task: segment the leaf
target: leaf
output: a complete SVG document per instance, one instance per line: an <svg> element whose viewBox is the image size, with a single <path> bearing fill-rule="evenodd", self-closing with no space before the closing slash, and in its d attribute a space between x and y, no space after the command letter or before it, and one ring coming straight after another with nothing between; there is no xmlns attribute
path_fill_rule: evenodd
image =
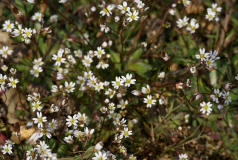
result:
<svg viewBox="0 0 238 160"><path fill-rule="evenodd" d="M143 50L140 48L138 49L130 56L129 61L131 61L139 59L141 55Z"/></svg>
<svg viewBox="0 0 238 160"><path fill-rule="evenodd" d="M138 74L143 77L146 77L145 73L151 70L152 69L151 65L148 64L141 61L138 62L130 64L127 65L127 69L133 71L134 71Z"/></svg>
<svg viewBox="0 0 238 160"><path fill-rule="evenodd" d="M120 54L115 52L111 51L111 61L115 63L120 63Z"/></svg>
<svg viewBox="0 0 238 160"><path fill-rule="evenodd" d="M24 13L25 13L24 4L22 3L25 3L21 0L15 0L15 4L18 9Z"/></svg>
<svg viewBox="0 0 238 160"><path fill-rule="evenodd" d="M94 146L92 146L88 148L84 154L83 160L84 159L88 159L93 156L93 155L95 151L94 150Z"/></svg>
<svg viewBox="0 0 238 160"><path fill-rule="evenodd" d="M23 71L29 71L29 67L24 65L19 65L21 64L15 66L15 67L17 70L22 72Z"/></svg>
<svg viewBox="0 0 238 160"><path fill-rule="evenodd" d="M62 156L64 155L67 150L68 147L66 146L68 145L62 144L58 147L57 151L57 155Z"/></svg>

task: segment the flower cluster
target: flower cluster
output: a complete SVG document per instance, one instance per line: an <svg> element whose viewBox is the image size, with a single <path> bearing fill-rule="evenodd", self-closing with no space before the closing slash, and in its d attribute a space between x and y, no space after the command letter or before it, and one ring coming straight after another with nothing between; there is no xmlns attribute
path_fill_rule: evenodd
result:
<svg viewBox="0 0 238 160"><path fill-rule="evenodd" d="M212 69L214 67L214 63L215 61L220 59L220 57L218 57L218 53L215 49L215 51L206 52L204 48L200 49L199 50L199 54L196 54L195 56L197 60L198 58L201 62L201 63L205 64L208 69Z"/></svg>
<svg viewBox="0 0 238 160"><path fill-rule="evenodd" d="M212 8L207 8L207 13L205 18L209 20L209 21L213 21L215 18L215 21L219 21L218 13L222 11L222 8L217 5L217 3L213 3L212 6Z"/></svg>
<svg viewBox="0 0 238 160"><path fill-rule="evenodd" d="M18 22L13 23L12 24L10 20L6 20L3 25L3 31L5 31L9 33L14 37L20 37L20 40L26 43L27 44L29 44L31 41L32 36L35 34L36 34L36 29L27 28L23 28L21 23L20 25Z"/></svg>

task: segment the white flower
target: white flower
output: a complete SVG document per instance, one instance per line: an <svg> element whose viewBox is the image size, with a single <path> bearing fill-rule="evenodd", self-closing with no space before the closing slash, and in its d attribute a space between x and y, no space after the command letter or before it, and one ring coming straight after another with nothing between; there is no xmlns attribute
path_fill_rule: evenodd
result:
<svg viewBox="0 0 238 160"><path fill-rule="evenodd" d="M117 9L118 8L120 11L121 9L121 13L124 14L127 12L130 12L130 8L127 6L127 2L125 1L123 1L122 5L118 5Z"/></svg>
<svg viewBox="0 0 238 160"><path fill-rule="evenodd" d="M120 136L121 140L123 137L126 138L130 136L131 134L132 136L132 131L128 130L128 128L124 128L123 132L122 130L121 133L121 138Z"/></svg>
<svg viewBox="0 0 238 160"><path fill-rule="evenodd" d="M117 76L115 81L112 81L112 85L115 89L119 89L120 86L122 86L124 81L119 77L118 78Z"/></svg>
<svg viewBox="0 0 238 160"><path fill-rule="evenodd" d="M133 154L129 156L129 160L137 160L137 159Z"/></svg>
<svg viewBox="0 0 238 160"><path fill-rule="evenodd" d="M67 121L66 124L68 127L75 126L77 126L78 120L77 114L76 116L75 114L72 118L72 116L68 116L66 120Z"/></svg>
<svg viewBox="0 0 238 160"><path fill-rule="evenodd" d="M31 28L26 28L22 30L22 35L24 39L30 39L32 37L33 31Z"/></svg>
<svg viewBox="0 0 238 160"><path fill-rule="evenodd" d="M39 59L34 59L33 64L38 66L42 66L44 63L42 60L42 58L37 58Z"/></svg>
<svg viewBox="0 0 238 160"><path fill-rule="evenodd" d="M8 56L12 55L13 50L11 50L7 47L9 46L3 46L3 47L0 51L0 55L4 58L6 59Z"/></svg>
<svg viewBox="0 0 238 160"><path fill-rule="evenodd" d="M37 124L38 124L38 128L42 128L43 126L43 122L46 122L47 120L47 118L46 117L42 117L42 113L41 112L37 112L37 118L33 118L34 123Z"/></svg>
<svg viewBox="0 0 238 160"><path fill-rule="evenodd" d="M221 12L222 8L220 7L218 7L217 3L213 3L212 6L212 11L215 12Z"/></svg>
<svg viewBox="0 0 238 160"><path fill-rule="evenodd" d="M175 10L173 9L169 9L169 14L171 15L175 15Z"/></svg>
<svg viewBox="0 0 238 160"><path fill-rule="evenodd" d="M128 101L127 100L123 101L125 100L120 100L120 104L117 105L117 108L121 108L122 110L126 108L126 105L128 105Z"/></svg>
<svg viewBox="0 0 238 160"><path fill-rule="evenodd" d="M142 90L141 90L143 94L149 94L150 92L150 86L148 85L145 86L147 87L142 87Z"/></svg>
<svg viewBox="0 0 238 160"><path fill-rule="evenodd" d="M110 30L110 28L105 25L100 24L100 28L101 32L103 32L108 33Z"/></svg>
<svg viewBox="0 0 238 160"><path fill-rule="evenodd" d="M106 93L104 94L109 96L109 98L113 98L116 92L110 88L105 92Z"/></svg>
<svg viewBox="0 0 238 160"><path fill-rule="evenodd" d="M150 108L154 105L155 105L156 101L157 100L152 99L152 96L151 95L147 95L147 98L144 98L144 103L145 103L148 105L145 107Z"/></svg>
<svg viewBox="0 0 238 160"><path fill-rule="evenodd" d="M41 106L41 102L39 101L35 101L37 102L34 102L31 104L33 112L35 112L37 109L37 111L41 111L43 107Z"/></svg>
<svg viewBox="0 0 238 160"><path fill-rule="evenodd" d="M5 154L10 154L8 155L12 154L12 145L8 144L5 144L2 148L2 153Z"/></svg>
<svg viewBox="0 0 238 160"><path fill-rule="evenodd" d="M104 89L104 83L100 82L98 83L96 83L95 86L95 90L99 92L100 90Z"/></svg>
<svg viewBox="0 0 238 160"><path fill-rule="evenodd" d="M95 56L98 56L96 57L100 59L102 56L103 55L105 54L104 48L103 50L101 47L97 47L97 51L94 51Z"/></svg>
<svg viewBox="0 0 238 160"><path fill-rule="evenodd" d="M184 154L179 154L179 160L188 160L188 157L186 153Z"/></svg>
<svg viewBox="0 0 238 160"><path fill-rule="evenodd" d="M128 74L130 73L126 74L126 76L123 76L121 77L123 81L125 86L128 87L130 87L130 85L135 84L136 80L137 79L132 79L132 74Z"/></svg>
<svg viewBox="0 0 238 160"><path fill-rule="evenodd" d="M210 21L212 21L216 16L216 12L210 11L212 10L207 10L207 13L205 17L207 19Z"/></svg>
<svg viewBox="0 0 238 160"><path fill-rule="evenodd" d="M158 78L162 79L165 78L165 72L161 72L158 74Z"/></svg>
<svg viewBox="0 0 238 160"><path fill-rule="evenodd" d="M196 73L196 66L194 66L190 68L190 72L193 74Z"/></svg>
<svg viewBox="0 0 238 160"><path fill-rule="evenodd" d="M102 142L98 142L95 146L96 147L94 147L96 151L100 151L103 147L103 143Z"/></svg>
<svg viewBox="0 0 238 160"><path fill-rule="evenodd" d="M191 1L189 0L182 0L185 7L188 7L186 6L190 5Z"/></svg>
<svg viewBox="0 0 238 160"><path fill-rule="evenodd" d="M235 80L238 80L238 73L235 77Z"/></svg>
<svg viewBox="0 0 238 160"><path fill-rule="evenodd" d="M82 58L82 51L83 50L79 49L74 51L75 57Z"/></svg>
<svg viewBox="0 0 238 160"><path fill-rule="evenodd" d="M185 16L183 19L178 19L176 22L178 27L181 28L185 27L188 23L189 20L190 19Z"/></svg>
<svg viewBox="0 0 238 160"><path fill-rule="evenodd" d="M134 12L128 12L127 15L128 16L127 21L132 22L133 21L137 21L139 18L138 14L140 13L136 10L132 11Z"/></svg>
<svg viewBox="0 0 238 160"><path fill-rule="evenodd" d="M7 76L5 75L0 74L0 85L5 85L5 81L7 80Z"/></svg>
<svg viewBox="0 0 238 160"><path fill-rule="evenodd" d="M107 160L107 156L106 153L104 153L100 151L96 152L94 158L93 156L92 160Z"/></svg>
<svg viewBox="0 0 238 160"><path fill-rule="evenodd" d="M64 58L63 57L63 52L65 52L61 49L56 53L58 54L54 54L52 58L52 59L56 61L55 64L56 66L60 66L62 62L63 63L66 63L66 59Z"/></svg>
<svg viewBox="0 0 238 160"><path fill-rule="evenodd" d="M92 62L93 62L92 58L89 57L91 56L86 55L88 56L84 56L84 60L83 58L82 62L85 67L90 67Z"/></svg>
<svg viewBox="0 0 238 160"><path fill-rule="evenodd" d="M103 68L101 69L105 69L109 67L109 64L105 63L104 61L100 61L97 65L96 68L98 69Z"/></svg>
<svg viewBox="0 0 238 160"><path fill-rule="evenodd" d="M209 53L205 53L205 49L204 48L200 48L202 49L199 49L199 54L196 54L195 56L196 58L202 60L200 61L205 61L209 56L210 54Z"/></svg>
<svg viewBox="0 0 238 160"><path fill-rule="evenodd" d="M39 152L40 157L44 158L45 157L50 153L50 151L49 146L44 142L46 141L40 141L40 143L36 146L37 150L38 154Z"/></svg>
<svg viewBox="0 0 238 160"><path fill-rule="evenodd" d="M219 89L214 89L214 94L210 95L210 99L211 97L212 99L215 103L219 103L219 96L220 98L222 94Z"/></svg>
<svg viewBox="0 0 238 160"><path fill-rule="evenodd" d="M11 20L6 20L3 25L3 31L10 32L12 32L13 27L14 29L14 24L9 21Z"/></svg>
<svg viewBox="0 0 238 160"><path fill-rule="evenodd" d="M50 16L49 22L50 21L52 23L59 21L58 20L58 15L54 15Z"/></svg>
<svg viewBox="0 0 238 160"><path fill-rule="evenodd" d="M32 4L35 3L35 0L27 0L27 2L32 3Z"/></svg>
<svg viewBox="0 0 238 160"><path fill-rule="evenodd" d="M211 102L205 103L207 102L202 101L204 102L200 103L201 108L200 111L204 114L209 115L212 111L211 105L212 106Z"/></svg>
<svg viewBox="0 0 238 160"><path fill-rule="evenodd" d="M188 24L186 29L189 31L190 31L191 34L195 33L195 30L199 28L199 24L197 23L196 19L192 18L194 19L191 19L189 24Z"/></svg>
<svg viewBox="0 0 238 160"><path fill-rule="evenodd" d="M102 16L106 16L105 15L109 17L111 14L112 16L112 12L111 12L114 8L114 6L113 5L109 5L105 7L104 6L103 10L100 11L100 13Z"/></svg>
<svg viewBox="0 0 238 160"><path fill-rule="evenodd" d="M67 80L64 84L65 86L65 90L67 93L71 93L74 92L75 88L75 83L73 82L67 82Z"/></svg>
<svg viewBox="0 0 238 160"><path fill-rule="evenodd" d="M92 130L88 129L88 127L87 127L85 128L84 129L84 135L88 137L89 137L94 133L94 129L90 129Z"/></svg>
<svg viewBox="0 0 238 160"><path fill-rule="evenodd" d="M36 77L39 77L39 73L42 72L43 72L42 67L38 66L39 65L35 65L34 64L33 69L30 70L30 73Z"/></svg>
<svg viewBox="0 0 238 160"><path fill-rule="evenodd" d="M19 82L18 79L13 79L15 78L11 77L10 76L8 86L14 88L16 88L16 84Z"/></svg>
<svg viewBox="0 0 238 160"><path fill-rule="evenodd" d="M231 99L229 91L228 92L224 92L222 95L223 99L224 98L226 106L227 104L228 106L231 102Z"/></svg>
<svg viewBox="0 0 238 160"><path fill-rule="evenodd" d="M59 3L66 3L68 1L66 0L59 0Z"/></svg>
<svg viewBox="0 0 238 160"><path fill-rule="evenodd" d="M43 15L39 12L37 12L32 16L32 20L35 21L41 22L42 20Z"/></svg>

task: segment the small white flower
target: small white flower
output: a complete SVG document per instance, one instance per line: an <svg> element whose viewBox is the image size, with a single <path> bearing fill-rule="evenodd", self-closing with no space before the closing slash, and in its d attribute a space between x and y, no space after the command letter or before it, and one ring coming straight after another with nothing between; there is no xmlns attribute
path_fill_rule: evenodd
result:
<svg viewBox="0 0 238 160"><path fill-rule="evenodd" d="M207 103L203 101L204 102L200 103L201 108L200 111L204 114L209 115L212 111L211 105L212 106L211 102L207 102Z"/></svg>
<svg viewBox="0 0 238 160"><path fill-rule="evenodd" d="M12 153L12 145L8 144L5 144L2 148L2 152L3 154L7 154L11 155Z"/></svg>
<svg viewBox="0 0 238 160"><path fill-rule="evenodd" d="M64 84L65 86L65 90L67 93L71 93L74 92L75 88L75 83L73 82L67 82L67 80Z"/></svg>
<svg viewBox="0 0 238 160"><path fill-rule="evenodd" d="M14 50L11 50L7 47L9 46L3 46L3 47L0 51L0 55L4 58L6 59L8 56L12 55L13 51Z"/></svg>
<svg viewBox="0 0 238 160"><path fill-rule="evenodd" d="M119 89L119 87L123 85L124 81L119 77L118 78L117 76L115 81L112 81L112 85L115 89Z"/></svg>
<svg viewBox="0 0 238 160"><path fill-rule="evenodd" d="M36 12L32 17L32 20L35 21L41 22L43 17L43 16L40 12Z"/></svg>
<svg viewBox="0 0 238 160"><path fill-rule="evenodd" d="M89 57L91 56L86 55L88 56L84 56L84 60L83 58L82 62L85 67L90 67L92 62L93 62L92 58Z"/></svg>
<svg viewBox="0 0 238 160"><path fill-rule="evenodd" d="M132 11L134 12L128 12L127 14L128 18L127 19L128 22L137 21L139 18L138 14L139 16L139 12L136 10Z"/></svg>
<svg viewBox="0 0 238 160"><path fill-rule="evenodd" d="M49 22L50 21L52 23L59 21L58 20L58 15L54 15L50 16Z"/></svg>
<svg viewBox="0 0 238 160"><path fill-rule="evenodd" d="M104 6L103 10L100 11L100 13L102 16L106 16L105 15L109 17L111 14L112 16L112 11L114 8L114 6L113 5L109 5L105 7Z"/></svg>
<svg viewBox="0 0 238 160"><path fill-rule="evenodd" d="M11 77L10 76L8 86L14 88L16 88L16 84L19 82L18 79L13 79L15 78Z"/></svg>
<svg viewBox="0 0 238 160"><path fill-rule="evenodd" d="M59 0L59 3L66 3L68 1L66 0Z"/></svg>
<svg viewBox="0 0 238 160"><path fill-rule="evenodd" d="M43 123L47 121L47 118L46 117L42 117L42 113L41 112L37 112L37 118L33 118L34 123L37 124L38 124L38 128L42 128L43 127Z"/></svg>
<svg viewBox="0 0 238 160"><path fill-rule="evenodd" d="M100 24L100 28L101 32L103 32L108 33L110 30L110 28L105 25Z"/></svg>
<svg viewBox="0 0 238 160"><path fill-rule="evenodd" d="M147 95L147 98L144 98L144 103L145 103L148 105L145 107L150 108L154 105L155 105L156 101L157 100L152 99L152 96L151 95Z"/></svg>
<svg viewBox="0 0 238 160"><path fill-rule="evenodd" d="M41 106L41 102L39 101L35 101L37 102L34 102L31 104L33 112L35 112L37 109L37 111L41 111L43 107Z"/></svg>
<svg viewBox="0 0 238 160"><path fill-rule="evenodd" d="M205 53L205 49L204 48L200 48L202 49L199 49L199 54L197 54L195 55L196 59L200 59L201 61L205 61L209 56L210 54L209 53Z"/></svg>
<svg viewBox="0 0 238 160"><path fill-rule="evenodd" d="M196 73L196 66L194 66L190 68L190 72L193 74Z"/></svg>
<svg viewBox="0 0 238 160"><path fill-rule="evenodd" d="M184 154L179 154L179 160L188 160L188 157L186 153Z"/></svg>
<svg viewBox="0 0 238 160"><path fill-rule="evenodd" d="M197 23L196 19L192 18L194 19L191 19L189 24L188 24L186 29L189 31L190 31L191 34L195 33L195 30L199 28L199 23Z"/></svg>
<svg viewBox="0 0 238 160"><path fill-rule="evenodd" d="M186 6L190 5L191 1L189 0L182 0L185 7L188 7Z"/></svg>
<svg viewBox="0 0 238 160"><path fill-rule="evenodd" d="M78 119L77 115L74 115L73 117L69 115L66 120L67 121L66 124L68 127L75 126L77 126L78 120Z"/></svg>
<svg viewBox="0 0 238 160"><path fill-rule="evenodd" d="M102 56L103 55L105 54L104 48L103 50L101 47L97 47L97 51L94 51L95 55L96 56L98 56L96 57L100 59Z"/></svg>
<svg viewBox="0 0 238 160"><path fill-rule="evenodd" d="M131 134L132 136L132 131L128 130L128 128L124 128L123 132L122 130L121 133L121 140L124 136L124 138L128 138Z"/></svg>
<svg viewBox="0 0 238 160"><path fill-rule="evenodd" d="M12 31L14 27L14 24L9 21L11 20L6 20L3 25L3 31L9 32L13 32Z"/></svg>
<svg viewBox="0 0 238 160"><path fill-rule="evenodd" d="M188 23L189 20L190 19L185 16L183 19L178 19L176 22L178 27L181 28L185 27Z"/></svg>
<svg viewBox="0 0 238 160"><path fill-rule="evenodd" d="M214 12L210 10L208 10L206 16L204 17L210 21L212 21L216 16L216 12Z"/></svg>
<svg viewBox="0 0 238 160"><path fill-rule="evenodd" d="M238 73L235 77L235 80L238 80Z"/></svg>
<svg viewBox="0 0 238 160"><path fill-rule="evenodd" d="M150 92L150 86L148 85L145 86L147 87L142 87L142 93L145 94L149 94Z"/></svg>
<svg viewBox="0 0 238 160"><path fill-rule="evenodd" d="M96 151L94 158L93 156L92 160L107 160L108 159L106 153L100 152L102 151L98 151L97 153Z"/></svg>
<svg viewBox="0 0 238 160"><path fill-rule="evenodd" d="M127 2L125 1L123 1L122 5L118 5L118 9L120 10L122 14L126 14L125 13L130 11L130 9L127 5Z"/></svg>
<svg viewBox="0 0 238 160"><path fill-rule="evenodd" d="M165 72L161 72L158 74L158 78L163 79L165 78Z"/></svg>
<svg viewBox="0 0 238 160"><path fill-rule="evenodd" d="M126 76L123 76L121 77L123 81L125 86L128 87L130 87L130 85L135 84L136 80L137 79L132 79L132 74L128 74L130 73L126 74Z"/></svg>

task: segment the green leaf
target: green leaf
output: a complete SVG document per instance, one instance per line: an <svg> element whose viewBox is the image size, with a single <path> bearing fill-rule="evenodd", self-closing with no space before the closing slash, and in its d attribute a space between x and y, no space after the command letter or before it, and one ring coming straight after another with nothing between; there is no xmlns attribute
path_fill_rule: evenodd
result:
<svg viewBox="0 0 238 160"><path fill-rule="evenodd" d="M142 54L143 50L140 48L138 49L130 56L129 61L131 61L139 59Z"/></svg>
<svg viewBox="0 0 238 160"><path fill-rule="evenodd" d="M83 160L84 159L88 159L92 157L95 151L94 150L94 146L92 146L88 148L84 154Z"/></svg>
<svg viewBox="0 0 238 160"><path fill-rule="evenodd" d="M111 51L111 61L115 63L120 63L120 54L115 52Z"/></svg>
<svg viewBox="0 0 238 160"><path fill-rule="evenodd" d="M23 71L29 71L29 67L24 65L19 65L21 64L15 66L17 70L22 72Z"/></svg>
<svg viewBox="0 0 238 160"><path fill-rule="evenodd" d="M24 3L23 5L24 2L21 0L15 0L15 4L18 9L24 13L25 13Z"/></svg>
<svg viewBox="0 0 238 160"><path fill-rule="evenodd" d="M138 74L143 77L146 77L145 73L151 70L152 69L151 65L148 64L141 61L138 62L130 64L127 65L127 69L133 71L134 71Z"/></svg>

